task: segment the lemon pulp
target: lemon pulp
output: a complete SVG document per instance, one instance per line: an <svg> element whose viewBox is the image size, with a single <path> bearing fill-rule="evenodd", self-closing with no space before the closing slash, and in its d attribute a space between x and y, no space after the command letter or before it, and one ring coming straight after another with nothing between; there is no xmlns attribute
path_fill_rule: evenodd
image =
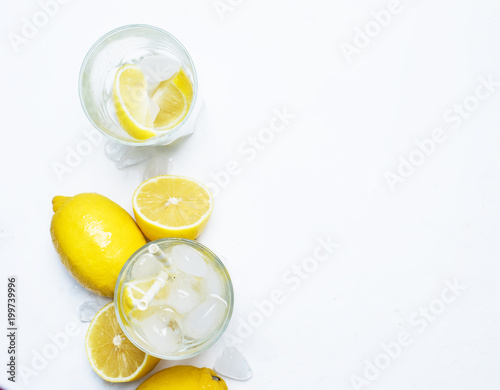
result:
<svg viewBox="0 0 500 390"><path fill-rule="evenodd" d="M155 177L144 182L137 188L133 196L133 209L138 224L144 234L151 240L167 237L176 237L194 239L198 237L206 225L213 209L213 199L208 189L202 184L188 177L164 175Z"/></svg>
<svg viewBox="0 0 500 390"><path fill-rule="evenodd" d="M110 382L128 382L142 377L151 371L158 363L160 359L148 355L139 349L126 338L118 323L116 316L113 301L105 306L96 314L89 327L85 340L87 355L90 363L95 372L104 379Z"/></svg>

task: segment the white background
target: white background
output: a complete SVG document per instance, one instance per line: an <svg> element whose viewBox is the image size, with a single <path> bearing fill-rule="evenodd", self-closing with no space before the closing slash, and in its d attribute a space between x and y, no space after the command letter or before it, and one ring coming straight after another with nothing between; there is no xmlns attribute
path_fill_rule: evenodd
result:
<svg viewBox="0 0 500 390"><path fill-rule="evenodd" d="M107 196L131 212L131 194L142 181L146 163L120 171L104 154L104 140L59 180L53 169L54 162L64 164L68 151L85 139L83 131L91 128L79 104L77 86L79 67L88 49L101 36L115 27L133 23L150 23L173 33L187 48L196 64L207 111L205 128L167 150L174 163L170 172L193 177L207 183L233 159L242 169L218 195L213 216L199 241L224 257L235 287L236 306L228 334L238 335L238 326L256 311L254 303L269 299L272 290L283 290L286 300L237 347L250 362L255 377L247 382L226 381L230 389L354 389L352 375L363 378L365 367L384 352L380 344L393 342L405 330L413 340L370 383L370 389L467 390L494 390L499 388L500 312L499 262L500 162L500 91L493 92L455 131L442 115L475 93L480 77L500 80L500 5L499 1L401 0L400 13L349 62L341 49L342 42L353 44L357 28L364 29L375 11L387 8L388 1L298 1L232 0L232 9L218 14L211 0L69 1L16 53L9 40L9 33L20 34L24 18L32 19L41 6L35 1L2 0L0 83L2 141L0 145L1 188L0 197L1 311L6 312L6 275L18 276L18 384L6 383L6 330L2 330L0 386L9 389L135 389L138 383L112 385L100 380L87 362L83 339L89 323L79 322L78 305L98 299L77 285L58 260L50 239L51 197L95 191ZM406 160L417 147L415 142L429 137L436 126L443 129L447 138L392 192L384 175L389 171L397 173L400 155ZM237 151L240 145L269 124L275 110L285 108L296 117L251 161ZM341 246L296 288L282 279L314 251L318 239L329 237ZM466 287L423 331L410 321L414 313L430 305L454 279ZM34 369L33 361L68 324L76 324L78 334L34 375L20 375L19 366ZM221 339L212 349L187 363L211 367L227 342ZM0 315L1 330L6 328L6 314ZM162 362L157 370L174 364Z"/></svg>

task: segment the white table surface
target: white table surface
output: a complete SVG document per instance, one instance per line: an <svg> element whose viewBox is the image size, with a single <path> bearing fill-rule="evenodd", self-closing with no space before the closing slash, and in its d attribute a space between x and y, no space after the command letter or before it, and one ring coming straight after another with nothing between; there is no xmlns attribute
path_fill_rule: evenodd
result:
<svg viewBox="0 0 500 390"><path fill-rule="evenodd" d="M32 20L42 8L38 2L3 0L0 22L2 32L0 72L1 132L0 252L2 325L0 386L9 389L135 389L139 383L107 384L94 374L85 356L84 337L88 324L78 321L79 304L100 299L78 286L60 263L50 241L51 197L92 191L108 196L131 213L131 195L143 178L146 163L121 171L106 157L103 140L59 181L53 163L64 163L69 148L77 147L90 127L79 103L77 85L79 67L89 47L108 30L131 23L153 24L172 33L184 43L195 62L207 111L205 128L167 151L174 162L170 173L190 176L207 183L233 159L241 168L216 198L215 212L199 241L224 257L235 287L236 305L227 334L241 336L242 322L259 320L255 304L269 299L277 288L285 299L237 345L253 368L254 378L246 382L227 381L229 389L354 389L359 388L437 390L497 390L500 386L498 367L500 360L499 214L500 210L500 87L478 87L484 79L500 80L500 5L499 1L402 0L398 6L389 1L306 1L224 0L66 1L38 32L15 50L8 38L20 33L25 18ZM8 274L18 276L17 384L6 381L7 341L6 302ZM275 111L285 108L295 118L250 160L239 148L272 120ZM36 364L36 357L50 352L51 338L69 327L77 330L46 364ZM186 363L211 368L228 341L227 336L206 353ZM400 158L423 162L390 188L386 172L397 174ZM356 31L372 27L370 42L347 59L342 49L354 44ZM321 262L303 259L314 255L319 240L328 238L339 245ZM432 136L435 127L444 130L429 157L419 153L416 142ZM376 32L373 12L397 6L388 25ZM450 113L460 104L469 104L461 122ZM303 268L303 279L291 278L296 266ZM392 356L384 355L384 345L393 345ZM175 364L164 361L156 370ZM223 4L227 7L218 13L214 6ZM455 293L446 286L459 283ZM482 100L473 97L477 88Z"/></svg>

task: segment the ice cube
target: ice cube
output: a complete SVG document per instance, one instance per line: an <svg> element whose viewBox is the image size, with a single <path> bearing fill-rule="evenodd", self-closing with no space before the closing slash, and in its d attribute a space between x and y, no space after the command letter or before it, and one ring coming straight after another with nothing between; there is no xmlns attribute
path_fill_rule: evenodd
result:
<svg viewBox="0 0 500 390"><path fill-rule="evenodd" d="M128 150L125 153L123 157L115 164L118 169L123 169L140 163L147 160L151 157L151 147L127 146Z"/></svg>
<svg viewBox="0 0 500 390"><path fill-rule="evenodd" d="M200 277L204 277L208 271L208 267L206 263L204 258L195 250L183 244L178 244L172 248L170 257L173 262L175 267L182 272L195 276Z"/></svg>
<svg viewBox="0 0 500 390"><path fill-rule="evenodd" d="M253 375L250 367L248 363L241 353L237 349L233 347L229 347L223 350L222 355L217 358L214 368L216 372L222 375L232 379L243 381L250 379Z"/></svg>
<svg viewBox="0 0 500 390"><path fill-rule="evenodd" d="M199 281L194 278L187 275L178 274L169 284L169 294L167 298L164 302L167 306L173 309L177 314L184 314L190 311L199 305L202 299L199 290Z"/></svg>
<svg viewBox="0 0 500 390"><path fill-rule="evenodd" d="M139 66L145 77L147 83L149 96L152 95L162 81L170 79L173 76L180 70L181 66L178 60L172 57L164 55L153 55L144 57L140 63Z"/></svg>
<svg viewBox="0 0 500 390"><path fill-rule="evenodd" d="M159 275L163 268L156 258L151 253L147 253L140 256L133 266L131 274L132 278L137 279L146 279L153 278Z"/></svg>
<svg viewBox="0 0 500 390"><path fill-rule="evenodd" d="M139 64L141 58L143 58L150 55L150 50L144 47L145 48L130 48L129 46L128 50L126 50L125 54L121 59L120 63L123 64ZM124 41L118 43L118 45L125 45L128 44Z"/></svg>
<svg viewBox="0 0 500 390"><path fill-rule="evenodd" d="M161 146L155 148L154 154L148 163L144 173L144 180L146 180L160 175L164 175L168 174L171 168L171 159L169 159L166 149Z"/></svg>
<svg viewBox="0 0 500 390"><path fill-rule="evenodd" d="M109 141L105 146L105 150L107 155L110 160L114 161L118 169L126 168L130 166L135 165L146 160L150 158L152 152L151 147L145 147L131 146L125 145L115 141Z"/></svg>
<svg viewBox="0 0 500 390"><path fill-rule="evenodd" d="M181 348L183 340L182 332L179 326L177 317L173 311L169 309L158 309L149 317L142 322L142 331L145 339L158 353L167 355L176 352Z"/></svg>
<svg viewBox="0 0 500 390"><path fill-rule="evenodd" d="M220 299L214 297L210 297L198 306L184 317L182 324L185 336L195 339L201 340L207 338L222 322L224 320L227 306L226 302Z"/></svg>
<svg viewBox="0 0 500 390"><path fill-rule="evenodd" d="M106 153L109 159L113 161L120 161L128 150L128 146L118 142L114 141L110 141L106 143L105 148Z"/></svg>
<svg viewBox="0 0 500 390"><path fill-rule="evenodd" d="M204 295L209 296L217 296L221 297L223 291L222 284L221 280L219 276L213 269L209 269L202 282L203 286L203 291Z"/></svg>
<svg viewBox="0 0 500 390"><path fill-rule="evenodd" d="M94 301L88 301L81 304L78 309L80 321L83 322L91 322L94 317L96 313L100 310L101 306L100 306Z"/></svg>

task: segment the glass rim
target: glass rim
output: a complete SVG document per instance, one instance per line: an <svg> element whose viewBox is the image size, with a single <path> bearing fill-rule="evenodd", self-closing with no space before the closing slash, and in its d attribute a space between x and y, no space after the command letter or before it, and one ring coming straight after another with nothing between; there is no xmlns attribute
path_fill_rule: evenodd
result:
<svg viewBox="0 0 500 390"><path fill-rule="evenodd" d="M78 83L78 91L80 103L86 117L95 128L103 134L117 142L130 146L144 146L163 145L165 141L170 138L181 129L184 124L188 121L193 111L197 101L198 89L198 79L195 65L186 47L173 35L167 31L155 26L146 24L130 24L115 28L100 37L91 47L87 52L80 67ZM105 40L111 36L123 31L137 28L142 29L154 30L165 35L170 39L183 51L187 58L192 69L193 85L193 97L188 111L182 121L162 135L143 141L139 140L135 141L130 141L117 138L113 136L109 133L101 129L95 122L89 113L84 102L82 91L83 79L83 75L92 56Z"/></svg>
<svg viewBox="0 0 500 390"><path fill-rule="evenodd" d="M115 285L114 296L114 303L115 313L120 327L125 334L129 341L142 351L150 355L163 360L182 360L194 357L204 352L215 344L220 338L227 328L232 317L234 302L234 290L230 276L224 264L218 256L207 247L196 241L183 238L162 238L147 243L135 251L127 260L120 271ZM133 258L137 257L138 253L142 251L151 244L158 244L164 242L176 242L194 246L206 251L219 267L222 271L226 279L228 288L228 299L229 297L228 307L224 321L221 327L204 343L201 348L191 353L179 356L169 356L163 355L147 350L134 339L123 323L120 312L118 299L120 283L126 268Z"/></svg>

